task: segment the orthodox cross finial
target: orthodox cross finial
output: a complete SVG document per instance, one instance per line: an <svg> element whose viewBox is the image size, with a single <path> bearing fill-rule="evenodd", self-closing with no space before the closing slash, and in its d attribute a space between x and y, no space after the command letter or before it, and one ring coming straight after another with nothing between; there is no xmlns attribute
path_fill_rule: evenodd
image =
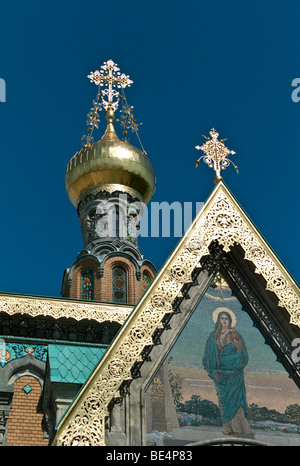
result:
<svg viewBox="0 0 300 466"><path fill-rule="evenodd" d="M93 72L89 75L88 75L89 80L99 86L109 85L107 89L102 90L102 95L107 96L108 100L107 102L102 96L103 107L107 110L109 106L115 111L118 107L118 100L115 102L112 100L119 97L119 92L112 88L116 87L119 88L124 88L131 85L133 81L129 79L129 76L120 73L119 69L116 64L111 60L109 60L103 64L100 69Z"/></svg>
<svg viewBox="0 0 300 466"><path fill-rule="evenodd" d="M124 92L124 88L131 85L133 82L128 75L121 74L117 65L113 60L109 60L100 67L100 69L90 73L87 77L98 86L98 90L96 98L93 102L93 106L87 116L87 135L82 136L81 140L84 147L90 147L94 141L93 136L93 132L95 128L98 128L100 120L99 113L102 109L102 106L106 111L106 118L108 123L107 132L109 128L110 133L115 133L113 127L112 123L115 117L113 113L117 110L120 98L122 102L121 119L121 125L123 128L123 135L126 142L127 130L130 129L135 132L139 140L143 150L145 152L138 135L138 126L142 123L137 123L133 116L132 111L133 107L128 105ZM116 87L123 90L121 96L119 92L115 90ZM107 85L106 89L100 90L100 87Z"/></svg>
<svg viewBox="0 0 300 466"><path fill-rule="evenodd" d="M238 168L228 157L229 154L235 155L234 151L228 149L224 144L225 139L218 140L219 133L213 128L210 132L211 139L205 136L202 136L206 139L206 143L201 146L196 146L195 149L203 151L205 155L201 156L196 162L196 168L199 164L202 157L204 161L209 167L214 169L216 174L216 181L222 178L220 174L222 168L224 171L229 165L231 162L238 174Z"/></svg>

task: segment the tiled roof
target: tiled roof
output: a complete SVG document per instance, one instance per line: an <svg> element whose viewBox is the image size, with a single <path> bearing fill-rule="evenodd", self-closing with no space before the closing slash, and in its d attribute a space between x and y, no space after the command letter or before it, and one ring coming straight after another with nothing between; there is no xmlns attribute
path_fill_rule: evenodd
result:
<svg viewBox="0 0 300 466"><path fill-rule="evenodd" d="M50 344L48 347L48 354L50 370L50 378L52 382L57 382L76 383L83 384L88 378L97 364L101 359L106 351L107 347L88 347L68 345L58 345Z"/></svg>

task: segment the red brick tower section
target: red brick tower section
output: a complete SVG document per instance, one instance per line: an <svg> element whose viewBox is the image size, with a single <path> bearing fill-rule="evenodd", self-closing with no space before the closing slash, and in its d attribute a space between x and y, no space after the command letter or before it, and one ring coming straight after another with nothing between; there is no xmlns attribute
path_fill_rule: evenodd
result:
<svg viewBox="0 0 300 466"><path fill-rule="evenodd" d="M126 288L126 300L121 303L126 304L135 305L143 295L155 276L155 268L150 264L144 265L140 268L140 272L137 272L136 268L130 257L122 257L115 256L106 258L102 271L97 260L86 259L77 264L72 272L72 278L68 284L66 279L63 285L63 296L73 299L85 299L82 292L83 284L83 276L85 271L88 270L92 272L93 280L93 294L89 300L93 300L110 303L116 302L115 295L118 290L114 284L118 285L117 276L114 283L115 268L120 267L125 270L126 278L124 285ZM65 274L70 276L70 272Z"/></svg>
<svg viewBox="0 0 300 466"><path fill-rule="evenodd" d="M43 428L43 413L40 406L42 389L39 381L34 377L30 375L23 375L17 379L14 385L14 391L11 409L8 421L7 442L7 446L48 446L49 439L44 437Z"/></svg>

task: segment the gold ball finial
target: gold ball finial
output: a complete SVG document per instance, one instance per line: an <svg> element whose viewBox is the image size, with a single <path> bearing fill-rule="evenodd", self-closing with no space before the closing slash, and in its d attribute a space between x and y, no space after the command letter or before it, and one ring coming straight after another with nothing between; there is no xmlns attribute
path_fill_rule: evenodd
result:
<svg viewBox="0 0 300 466"><path fill-rule="evenodd" d="M117 140L119 139L115 131L113 121L114 123L115 117L115 113L112 107L110 106L108 106L106 113L107 127L105 132L101 139Z"/></svg>
<svg viewBox="0 0 300 466"><path fill-rule="evenodd" d="M106 115L106 119L108 123L113 123L113 122L115 118L115 113L113 109L109 106L107 109Z"/></svg>

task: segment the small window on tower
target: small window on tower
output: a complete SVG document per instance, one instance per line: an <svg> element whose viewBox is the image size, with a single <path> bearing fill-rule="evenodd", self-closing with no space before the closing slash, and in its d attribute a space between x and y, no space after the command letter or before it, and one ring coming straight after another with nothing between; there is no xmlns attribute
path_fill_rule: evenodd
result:
<svg viewBox="0 0 300 466"><path fill-rule="evenodd" d="M112 280L113 290L112 297L114 302L123 303L127 303L127 287L126 272L124 268L120 266L117 266L113 268L112 273Z"/></svg>
<svg viewBox="0 0 300 466"><path fill-rule="evenodd" d="M92 270L90 269L85 269L82 274L81 293L81 299L88 300L93 300L94 296L94 274Z"/></svg>

